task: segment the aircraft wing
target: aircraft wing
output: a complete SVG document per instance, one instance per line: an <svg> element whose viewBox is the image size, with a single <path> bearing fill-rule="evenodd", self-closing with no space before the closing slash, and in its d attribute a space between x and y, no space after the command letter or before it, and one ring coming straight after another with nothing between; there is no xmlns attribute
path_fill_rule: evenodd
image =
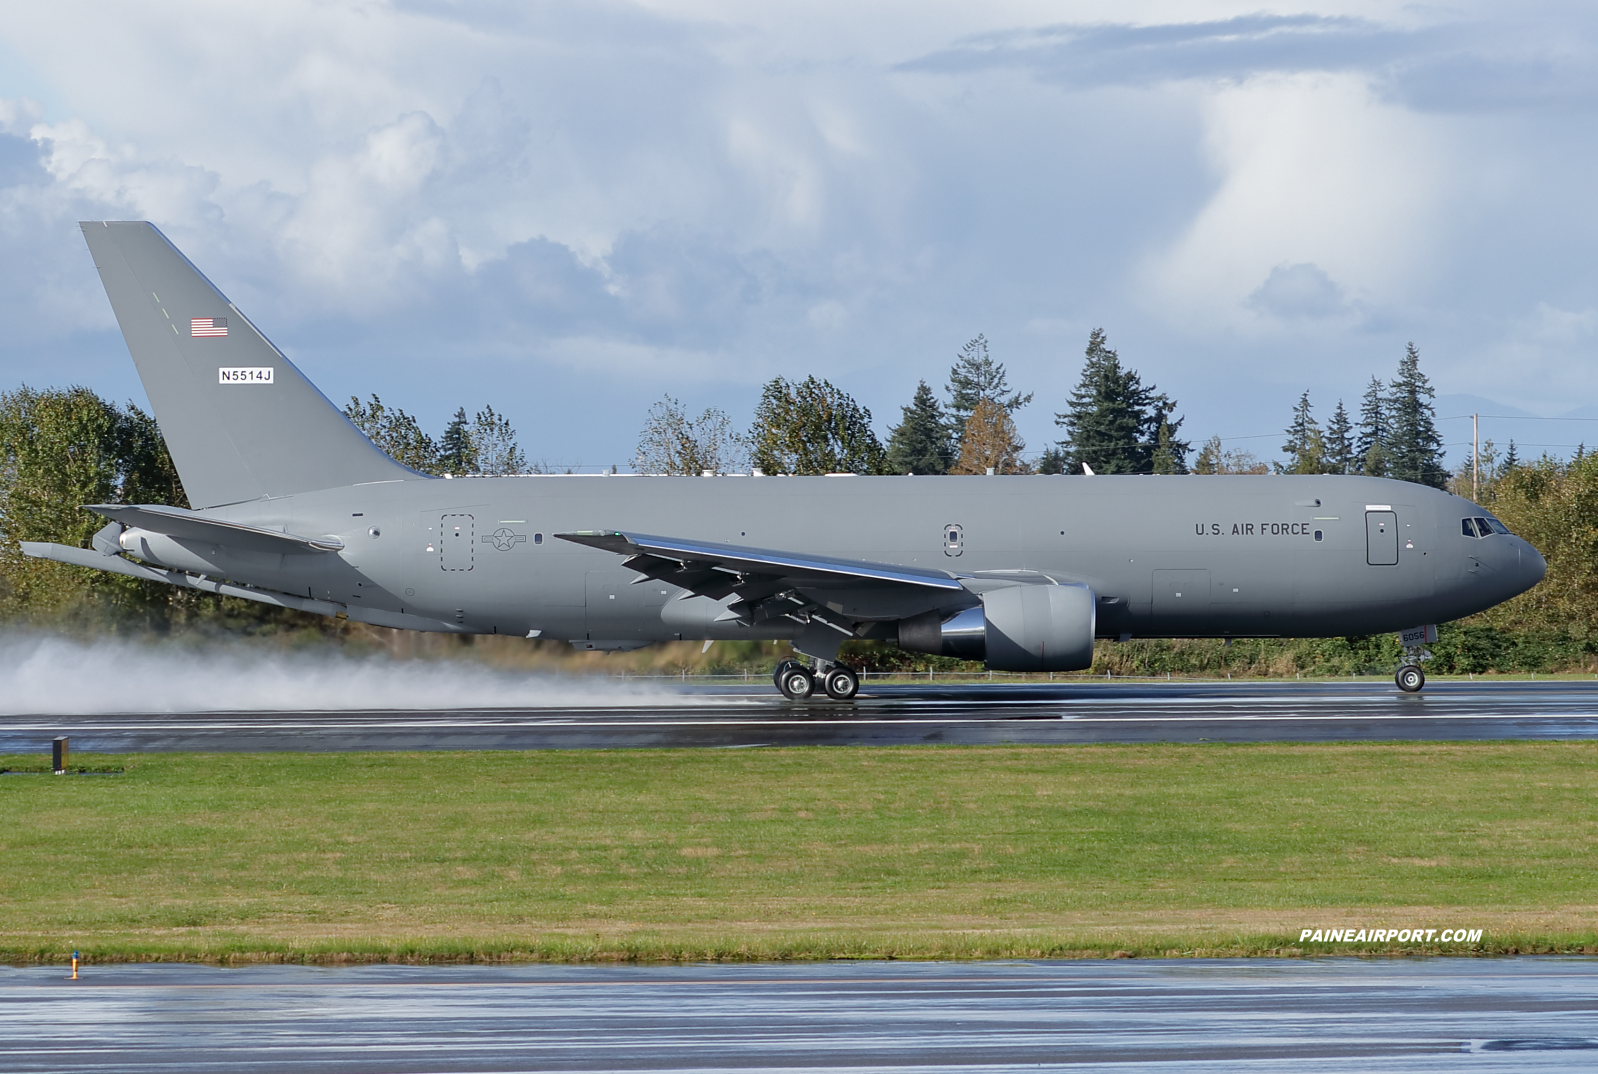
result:
<svg viewBox="0 0 1598 1074"><path fill-rule="evenodd" d="M98 504L84 506L88 510L130 527L136 527L180 539L212 543L243 551L289 554L338 551L345 546L337 537L311 538L210 517L194 511L162 505L118 505Z"/></svg>
<svg viewBox="0 0 1598 1074"><path fill-rule="evenodd" d="M585 531L555 535L562 539L628 556L625 565L641 574L640 580L659 579L717 600L736 592L747 601L755 601L787 589L871 586L903 586L960 593L965 589L956 577L944 571L709 542L614 531Z"/></svg>

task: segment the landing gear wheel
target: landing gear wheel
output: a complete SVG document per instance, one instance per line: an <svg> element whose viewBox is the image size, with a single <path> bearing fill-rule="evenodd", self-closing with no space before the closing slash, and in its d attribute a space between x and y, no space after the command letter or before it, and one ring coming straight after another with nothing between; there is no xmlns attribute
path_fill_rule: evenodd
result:
<svg viewBox="0 0 1598 1074"><path fill-rule="evenodd" d="M797 668L802 668L804 665L792 660L783 660L778 663L773 672L773 683L780 691L782 688L782 681L785 674L792 669Z"/></svg>
<svg viewBox="0 0 1598 1074"><path fill-rule="evenodd" d="M815 680L810 671L801 665L794 664L782 671L777 680L778 689L789 699L796 701L803 700L811 696L815 688Z"/></svg>
<svg viewBox="0 0 1598 1074"><path fill-rule="evenodd" d="M1413 665L1407 665L1400 668L1395 677L1396 684L1401 691L1412 693L1420 692L1425 683L1425 677L1421 668Z"/></svg>
<svg viewBox="0 0 1598 1074"><path fill-rule="evenodd" d="M823 679L823 686L828 696L835 700L844 701L850 700L857 694L859 687L859 676L851 669L842 665L836 665L827 671Z"/></svg>

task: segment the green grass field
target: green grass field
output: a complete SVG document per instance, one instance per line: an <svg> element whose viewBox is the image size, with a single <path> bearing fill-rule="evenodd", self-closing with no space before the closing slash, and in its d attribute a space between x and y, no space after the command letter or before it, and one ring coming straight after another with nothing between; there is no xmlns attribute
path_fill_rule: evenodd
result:
<svg viewBox="0 0 1598 1074"><path fill-rule="evenodd" d="M74 756L73 767L121 769L121 775L0 775L0 961L59 959L76 947L93 959L622 959L932 957L1550 950L1598 952L1598 743L1247 745L424 753ZM1476 946L1403 943L1298 944L1303 927L1485 928ZM0 768L44 773L47 757L0 757Z"/></svg>

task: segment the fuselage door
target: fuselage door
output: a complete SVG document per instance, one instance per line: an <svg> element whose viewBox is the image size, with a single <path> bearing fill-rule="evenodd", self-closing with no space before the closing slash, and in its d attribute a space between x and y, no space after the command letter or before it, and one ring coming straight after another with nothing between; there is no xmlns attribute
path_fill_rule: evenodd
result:
<svg viewBox="0 0 1598 1074"><path fill-rule="evenodd" d="M1398 561L1399 538L1395 512L1388 510L1366 511L1367 545L1367 562L1371 565L1396 565Z"/></svg>
<svg viewBox="0 0 1598 1074"><path fill-rule="evenodd" d="M446 571L469 571L473 569L475 536L474 516L470 514L446 514L441 517L440 533L441 568Z"/></svg>

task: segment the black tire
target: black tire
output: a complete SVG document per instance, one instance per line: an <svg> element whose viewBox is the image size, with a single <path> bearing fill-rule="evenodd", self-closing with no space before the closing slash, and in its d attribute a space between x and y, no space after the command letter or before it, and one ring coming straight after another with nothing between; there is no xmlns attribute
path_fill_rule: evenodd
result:
<svg viewBox="0 0 1598 1074"><path fill-rule="evenodd" d="M797 666L801 666L796 661L790 660L783 660L778 663L773 672L773 683L780 691L782 688L782 679L785 673L790 669Z"/></svg>
<svg viewBox="0 0 1598 1074"><path fill-rule="evenodd" d="M859 688L859 677L853 670L843 665L836 665L825 674L823 681L824 689L828 696L835 700L846 701L855 697Z"/></svg>
<svg viewBox="0 0 1598 1074"><path fill-rule="evenodd" d="M1412 693L1417 693L1424 687L1425 677L1421 668L1414 665L1407 665L1400 668L1395 677L1396 684L1401 691Z"/></svg>
<svg viewBox="0 0 1598 1074"><path fill-rule="evenodd" d="M790 700L798 701L808 699L815 690L815 679L809 670L801 665L794 664L785 670L778 681L778 689Z"/></svg>

